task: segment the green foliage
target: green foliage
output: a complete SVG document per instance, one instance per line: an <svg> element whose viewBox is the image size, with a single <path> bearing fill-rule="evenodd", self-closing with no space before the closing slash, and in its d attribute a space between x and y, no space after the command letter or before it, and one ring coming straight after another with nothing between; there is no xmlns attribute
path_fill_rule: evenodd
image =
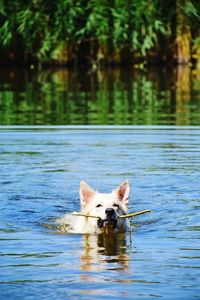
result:
<svg viewBox="0 0 200 300"><path fill-rule="evenodd" d="M185 13L188 17L193 17L200 21L200 16L199 14L200 10L199 6L199 2L197 3L191 1L187 1L185 4L184 6L183 4L183 9Z"/></svg>
<svg viewBox="0 0 200 300"><path fill-rule="evenodd" d="M1 43L2 41L3 46L9 45L12 39L12 32L10 27L11 27L10 23L7 19L3 24L0 29Z"/></svg>
<svg viewBox="0 0 200 300"><path fill-rule="evenodd" d="M111 18L110 11L110 5L109 1L105 0L92 0L88 2L88 13L86 25L86 31L89 36L92 36L97 38L102 42L106 41L109 37L110 31L110 16Z"/></svg>
<svg viewBox="0 0 200 300"><path fill-rule="evenodd" d="M25 0L0 0L0 40L1 48L8 47L12 45L20 45L25 57L31 57L40 60L50 57L54 50L62 44L67 44L74 45L77 50L80 45L86 41L96 41L96 46L99 47L103 44L110 49L122 49L128 46L130 50L145 58L148 56L149 51L156 51L159 55L161 41L168 41L171 46L171 37L175 36L177 19L177 6L180 7L187 20L187 25L191 28L194 44L199 35L200 7L198 0L178 0L174 1L170 0L163 1L153 0L77 0L35 0L31 1Z"/></svg>

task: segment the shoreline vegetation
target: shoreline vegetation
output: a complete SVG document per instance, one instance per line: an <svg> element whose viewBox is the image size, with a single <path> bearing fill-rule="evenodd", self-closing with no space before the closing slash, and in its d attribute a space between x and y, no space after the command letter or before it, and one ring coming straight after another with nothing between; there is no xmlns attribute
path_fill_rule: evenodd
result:
<svg viewBox="0 0 200 300"><path fill-rule="evenodd" d="M132 65L139 68L143 68L147 65L166 64L200 65L200 11L199 0L168 0L164 1L150 0L113 0L109 1L103 0L56 0L35 0L31 1L21 0L0 0L0 65L27 65L33 68L40 65L53 66L74 66L86 65L95 70L103 66Z"/></svg>

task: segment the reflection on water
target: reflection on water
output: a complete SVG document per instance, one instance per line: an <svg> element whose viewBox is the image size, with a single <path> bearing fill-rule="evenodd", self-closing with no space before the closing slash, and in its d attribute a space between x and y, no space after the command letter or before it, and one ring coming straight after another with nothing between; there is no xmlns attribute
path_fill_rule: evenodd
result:
<svg viewBox="0 0 200 300"><path fill-rule="evenodd" d="M172 69L168 70L159 68L140 72L132 69L118 69L100 70L92 74L86 70L80 70L76 71L63 69L54 70L28 71L15 69L11 70L0 70L0 125L32 125L36 124L41 125L55 124L59 125L84 124L124 124L128 125L132 124L141 125L200 125L200 74L196 71L189 68L180 66L176 69Z"/></svg>
<svg viewBox="0 0 200 300"><path fill-rule="evenodd" d="M128 268L128 264L129 256L126 252L126 234L115 234L113 235L101 235L97 236L93 235L85 235L83 238L83 255L81 256L82 266L82 270L96 270L96 271L102 268L102 265L97 263L100 259L107 263L113 263L117 266L114 267L119 270L119 269L123 270ZM103 267L106 268L108 267Z"/></svg>
<svg viewBox="0 0 200 300"><path fill-rule="evenodd" d="M112 278L112 282L123 284L131 283L131 280L123 277L118 274L130 273L129 266L130 256L126 252L128 247L130 250L130 245L128 246L126 244L126 234L119 234L103 235L105 234L97 236L91 235L87 235L83 236L82 256L80 256L81 263L80 264L80 276L79 281L86 284L89 282L98 284L105 281L111 281L109 277L110 272L115 272L119 275L116 279ZM87 288L80 290L80 294L89 295L93 295L93 297L107 293L108 296L116 296L118 293L117 288L115 291L90 288L90 289Z"/></svg>

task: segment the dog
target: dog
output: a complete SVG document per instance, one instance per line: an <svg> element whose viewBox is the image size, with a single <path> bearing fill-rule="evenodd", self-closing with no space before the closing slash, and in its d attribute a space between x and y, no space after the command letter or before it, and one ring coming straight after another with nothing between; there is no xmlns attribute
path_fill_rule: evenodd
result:
<svg viewBox="0 0 200 300"><path fill-rule="evenodd" d="M61 220L60 219L61 223L69 223L69 232L75 233L90 234L98 234L103 232L107 233L108 232L116 233L119 232L121 233L126 231L127 227L126 218L119 218L119 216L127 214L128 210L129 199L130 193L130 186L128 180L126 180L119 185L115 190L110 193L100 193L92 189L86 182L82 181L80 183L80 197L81 213L90 216L96 216L99 218L95 218L84 216L67 216Z"/></svg>

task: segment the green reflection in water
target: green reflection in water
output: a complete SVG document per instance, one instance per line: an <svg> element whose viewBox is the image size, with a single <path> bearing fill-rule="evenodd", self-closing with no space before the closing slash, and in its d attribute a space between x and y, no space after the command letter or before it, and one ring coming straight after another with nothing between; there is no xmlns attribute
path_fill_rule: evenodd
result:
<svg viewBox="0 0 200 300"><path fill-rule="evenodd" d="M141 72L131 69L124 69L100 70L92 74L86 70L82 70L76 71L63 69L53 70L30 71L17 69L0 71L0 125L74 125L76 124L85 125L89 124L94 125L102 124L135 125L200 125L200 73L187 67L179 67L173 70L159 69L153 69Z"/></svg>

